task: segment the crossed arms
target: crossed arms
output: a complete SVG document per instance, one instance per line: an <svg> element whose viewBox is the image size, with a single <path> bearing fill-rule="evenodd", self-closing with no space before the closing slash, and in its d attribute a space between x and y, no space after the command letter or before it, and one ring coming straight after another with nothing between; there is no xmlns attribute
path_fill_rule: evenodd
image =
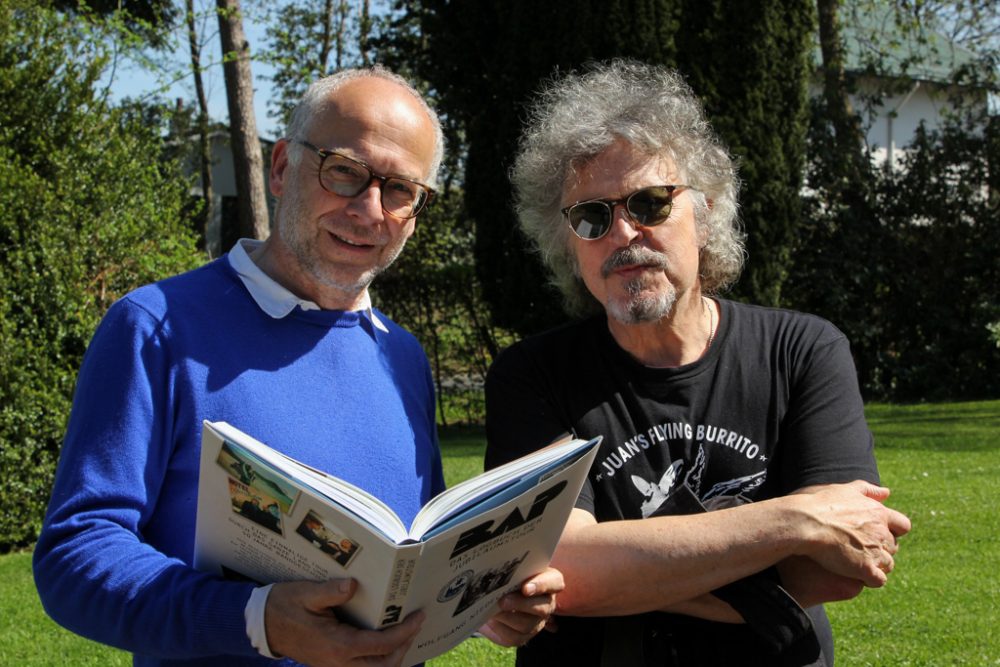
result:
<svg viewBox="0 0 1000 667"><path fill-rule="evenodd" d="M865 587L882 587L894 564L898 538L910 530L910 522L904 515L883 505L889 490L863 481L808 487L795 494L708 513L599 523L583 509L574 509L552 563L563 573L567 589L558 596L559 613L580 616L614 616L659 610L683 613L713 620L738 622L743 619L709 592L777 564L783 585L803 607L854 597Z"/></svg>

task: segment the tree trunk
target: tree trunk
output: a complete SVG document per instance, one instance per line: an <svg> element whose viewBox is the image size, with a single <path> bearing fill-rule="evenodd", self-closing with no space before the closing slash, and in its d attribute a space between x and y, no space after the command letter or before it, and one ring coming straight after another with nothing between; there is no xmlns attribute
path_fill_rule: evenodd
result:
<svg viewBox="0 0 1000 667"><path fill-rule="evenodd" d="M256 126L253 102L253 84L250 63L249 46L243 28L239 0L216 0L224 62L223 67L230 121L230 132L237 189L237 206L240 232L241 236L259 239L267 238L269 232L269 219L264 184L262 152Z"/></svg>
<svg viewBox="0 0 1000 667"><path fill-rule="evenodd" d="M186 0L185 5L192 73L194 81L199 111L197 121L199 140L199 157L204 208L199 221L198 237L200 248L206 247L206 229L214 215L211 155L208 132L208 104L202 77L201 50L196 27L193 0Z"/></svg>
<svg viewBox="0 0 1000 667"><path fill-rule="evenodd" d="M862 152L863 139L860 127L851 105L845 73L845 58L838 14L840 0L817 0L819 35L822 58L823 88L824 101L827 108L827 116L833 127L836 143L840 154L849 158L851 166L857 166L857 161L863 157Z"/></svg>
<svg viewBox="0 0 1000 667"><path fill-rule="evenodd" d="M323 17L321 21L322 33L318 60L319 64L317 71L322 76L327 74L328 68L329 57L334 40L333 35L333 17L334 11L333 0L325 0L323 12ZM338 35L336 61L337 67L339 70L342 55L340 47L340 40Z"/></svg>
<svg viewBox="0 0 1000 667"><path fill-rule="evenodd" d="M369 42L372 25L369 0L361 0L359 10L359 49L363 66L368 67L371 65L369 55Z"/></svg>

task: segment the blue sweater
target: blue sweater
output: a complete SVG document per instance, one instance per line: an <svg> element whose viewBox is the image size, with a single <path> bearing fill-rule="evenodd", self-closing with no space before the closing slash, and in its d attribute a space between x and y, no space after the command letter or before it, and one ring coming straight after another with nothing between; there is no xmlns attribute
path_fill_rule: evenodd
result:
<svg viewBox="0 0 1000 667"><path fill-rule="evenodd" d="M185 665L274 664L255 653L247 638L243 611L253 586L224 580L191 569L202 419L223 420L307 464L332 473L382 498L407 524L423 504L444 487L435 431L433 386L426 357L416 339L380 314L389 332L378 330L367 316L358 312L296 310L277 320L262 311L224 257L197 270L134 291L113 305L97 330L82 365L48 514L34 554L35 580L45 609L56 621L81 635L134 652L136 665Z"/></svg>

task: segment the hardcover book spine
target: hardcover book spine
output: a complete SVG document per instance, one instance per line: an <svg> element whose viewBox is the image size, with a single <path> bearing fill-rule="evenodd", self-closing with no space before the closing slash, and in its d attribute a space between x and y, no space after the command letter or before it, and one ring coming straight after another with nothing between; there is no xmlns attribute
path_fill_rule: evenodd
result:
<svg viewBox="0 0 1000 667"><path fill-rule="evenodd" d="M396 554L396 558L390 570L380 619L378 627L387 627L403 621L406 600L413 580L414 571L422 550L423 544L413 544L400 547Z"/></svg>

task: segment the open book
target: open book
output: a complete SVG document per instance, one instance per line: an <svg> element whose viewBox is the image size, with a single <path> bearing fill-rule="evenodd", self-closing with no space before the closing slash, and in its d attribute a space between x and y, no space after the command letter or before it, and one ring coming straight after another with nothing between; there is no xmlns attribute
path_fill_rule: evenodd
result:
<svg viewBox="0 0 1000 667"><path fill-rule="evenodd" d="M231 578L266 583L351 577L359 582L355 596L337 612L359 626L375 630L401 621L410 613L422 608L428 615L403 664L410 665L435 657L463 641L499 610L498 599L547 566L591 464L599 441L574 440L553 445L456 485L426 503L408 528L382 501L343 480L301 464L223 422L204 421L195 548L195 567Z"/></svg>

